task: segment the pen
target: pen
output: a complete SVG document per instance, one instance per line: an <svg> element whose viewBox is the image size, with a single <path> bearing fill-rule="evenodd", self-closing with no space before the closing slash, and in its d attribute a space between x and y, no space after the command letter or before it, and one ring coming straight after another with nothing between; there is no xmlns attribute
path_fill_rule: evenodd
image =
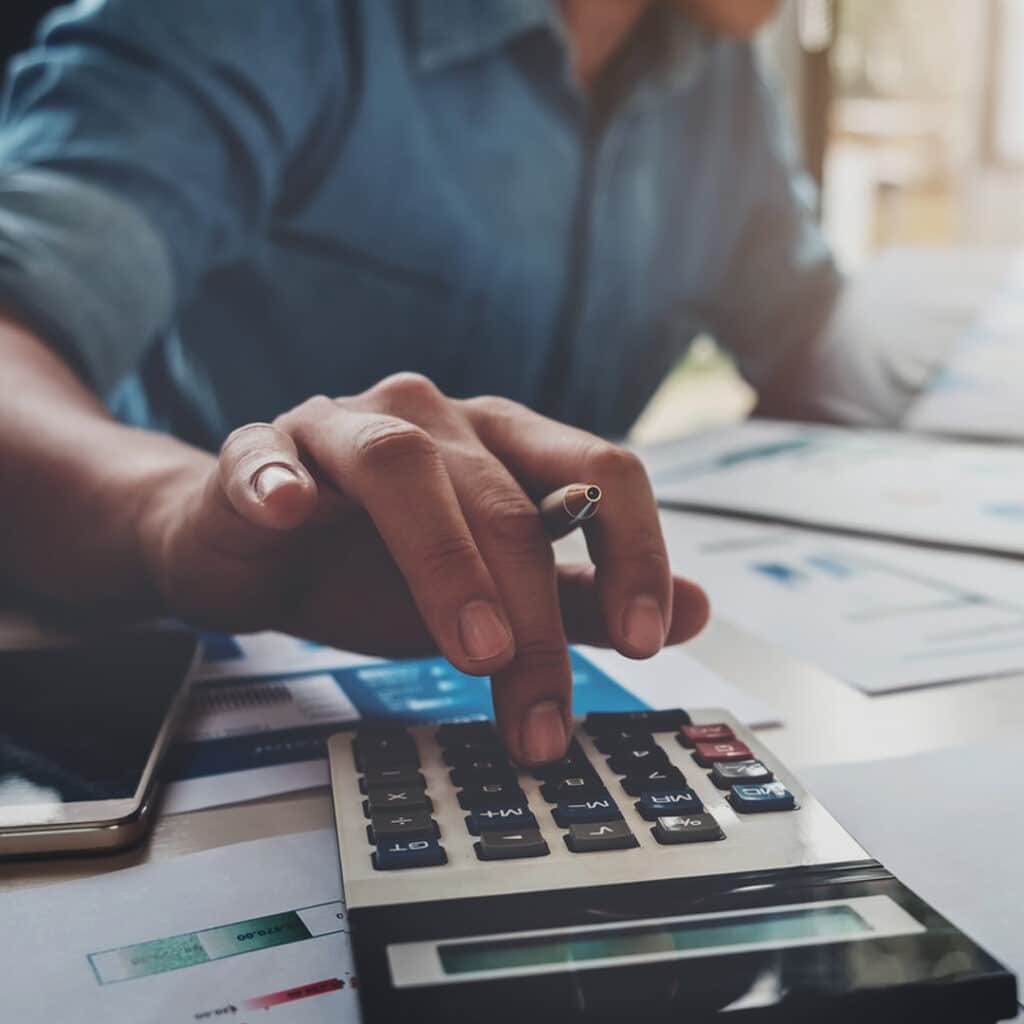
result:
<svg viewBox="0 0 1024 1024"><path fill-rule="evenodd" d="M551 538L556 539L564 536L597 513L602 496L601 488L595 484L573 483L556 490L544 498L539 504L542 519L545 528Z"/></svg>

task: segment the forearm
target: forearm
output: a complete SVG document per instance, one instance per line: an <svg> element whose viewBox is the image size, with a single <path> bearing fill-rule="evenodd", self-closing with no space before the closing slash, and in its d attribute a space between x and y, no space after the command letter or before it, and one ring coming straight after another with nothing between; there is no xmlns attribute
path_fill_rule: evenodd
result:
<svg viewBox="0 0 1024 1024"><path fill-rule="evenodd" d="M213 457L167 437L119 425L62 360L32 334L0 315L0 368L3 396L0 406L0 494L4 495L0 518L0 577L43 597L78 605L126 605L139 612L159 611L158 591L151 572L153 527L161 516L160 496L175 479L194 475L198 466L213 465Z"/></svg>

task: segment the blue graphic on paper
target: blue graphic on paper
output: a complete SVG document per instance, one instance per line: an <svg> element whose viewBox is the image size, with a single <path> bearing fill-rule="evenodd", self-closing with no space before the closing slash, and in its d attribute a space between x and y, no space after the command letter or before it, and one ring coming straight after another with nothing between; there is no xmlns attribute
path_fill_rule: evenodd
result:
<svg viewBox="0 0 1024 1024"><path fill-rule="evenodd" d="M489 679L463 674L442 657L415 660L382 662L323 671L291 673L253 679L234 679L204 683L203 690L236 687L241 683L280 687L281 682L313 674L332 676L360 713L363 722L371 721L410 725L447 721L483 720L492 716ZM309 760L325 757L325 739L342 728L351 728L353 723L328 723L178 744L170 753L165 771L165 780L172 781ZM649 707L574 649L570 652L573 675L575 713L642 710Z"/></svg>
<svg viewBox="0 0 1024 1024"><path fill-rule="evenodd" d="M203 659L208 662L221 662L234 660L243 656L243 650L235 637L229 634L214 633L202 631L200 635L203 652Z"/></svg>

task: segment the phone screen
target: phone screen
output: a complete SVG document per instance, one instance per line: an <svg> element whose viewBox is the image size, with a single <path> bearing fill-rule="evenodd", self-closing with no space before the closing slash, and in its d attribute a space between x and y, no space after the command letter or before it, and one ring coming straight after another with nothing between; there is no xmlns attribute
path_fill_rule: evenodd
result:
<svg viewBox="0 0 1024 1024"><path fill-rule="evenodd" d="M182 629L116 631L66 646L0 651L0 810L9 819L14 809L134 797L166 717L180 690L194 656L196 637Z"/></svg>

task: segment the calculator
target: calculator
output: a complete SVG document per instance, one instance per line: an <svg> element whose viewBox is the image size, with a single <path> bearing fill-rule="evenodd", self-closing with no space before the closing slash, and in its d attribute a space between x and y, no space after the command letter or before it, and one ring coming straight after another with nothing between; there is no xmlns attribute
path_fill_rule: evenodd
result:
<svg viewBox="0 0 1024 1024"><path fill-rule="evenodd" d="M462 1022L534 1024L599 1021L748 1022L992 1022L1017 1016L1016 981L1009 971L872 859L756 737L724 710L593 713L577 723L565 758L535 769L519 769L509 760L492 723L481 721L403 728L365 728L332 736L328 745L343 881L362 1007L367 1024Z"/></svg>

